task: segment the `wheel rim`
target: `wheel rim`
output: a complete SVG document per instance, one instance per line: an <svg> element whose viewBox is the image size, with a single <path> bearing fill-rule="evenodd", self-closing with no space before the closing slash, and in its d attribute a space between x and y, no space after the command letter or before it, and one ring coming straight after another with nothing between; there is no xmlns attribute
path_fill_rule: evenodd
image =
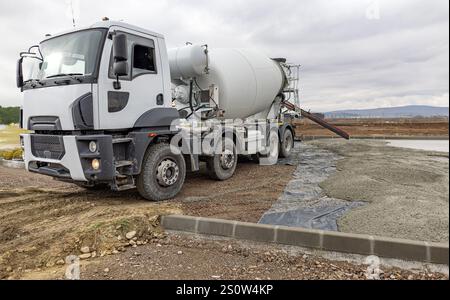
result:
<svg viewBox="0 0 450 300"><path fill-rule="evenodd" d="M232 150L227 149L220 155L220 159L221 167L226 170L227 170L232 168L234 164L235 156Z"/></svg>
<svg viewBox="0 0 450 300"><path fill-rule="evenodd" d="M291 151L293 142L292 136L288 131L285 136L284 144L285 148L284 146L286 152L289 153Z"/></svg>
<svg viewBox="0 0 450 300"><path fill-rule="evenodd" d="M163 159L159 164L157 168L157 172L156 176L158 184L162 186L167 187L172 185L176 183L179 177L179 168L176 162L170 159Z"/></svg>

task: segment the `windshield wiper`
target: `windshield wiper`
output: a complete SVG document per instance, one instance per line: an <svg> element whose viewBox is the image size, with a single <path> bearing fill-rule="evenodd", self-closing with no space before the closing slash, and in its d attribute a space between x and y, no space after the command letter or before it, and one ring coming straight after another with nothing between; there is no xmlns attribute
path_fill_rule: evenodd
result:
<svg viewBox="0 0 450 300"><path fill-rule="evenodd" d="M57 74L45 77L48 79L50 78L61 77L68 77L81 83L82 81L83 80L74 76L79 75L84 75L80 73L59 73L61 74Z"/></svg>
<svg viewBox="0 0 450 300"><path fill-rule="evenodd" d="M42 86L43 86L46 84L42 82L38 79L29 79L25 81L24 80L24 84L29 82L33 85L31 86L34 87L36 86L36 82L37 83Z"/></svg>

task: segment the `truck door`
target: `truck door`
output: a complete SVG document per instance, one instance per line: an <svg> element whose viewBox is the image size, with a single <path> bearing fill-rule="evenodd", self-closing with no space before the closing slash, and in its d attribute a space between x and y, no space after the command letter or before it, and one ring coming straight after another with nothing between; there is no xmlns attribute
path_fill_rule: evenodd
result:
<svg viewBox="0 0 450 300"><path fill-rule="evenodd" d="M127 39L128 53L128 75L119 78L120 82L120 89L115 89L113 84L116 79L113 73L112 40L108 38L105 43L98 82L98 129L123 129L132 128L137 119L145 112L154 108L164 106L164 89L162 72L162 68L158 43L158 38L148 35L140 33L134 33L122 28L115 29L113 27L110 32L122 33L126 35Z"/></svg>

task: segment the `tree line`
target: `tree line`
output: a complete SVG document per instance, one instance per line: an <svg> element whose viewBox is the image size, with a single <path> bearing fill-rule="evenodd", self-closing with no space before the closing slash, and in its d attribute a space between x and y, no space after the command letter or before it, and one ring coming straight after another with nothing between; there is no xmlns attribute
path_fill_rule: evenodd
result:
<svg viewBox="0 0 450 300"><path fill-rule="evenodd" d="M20 113L20 107L4 107L0 106L0 124L4 124L19 123Z"/></svg>

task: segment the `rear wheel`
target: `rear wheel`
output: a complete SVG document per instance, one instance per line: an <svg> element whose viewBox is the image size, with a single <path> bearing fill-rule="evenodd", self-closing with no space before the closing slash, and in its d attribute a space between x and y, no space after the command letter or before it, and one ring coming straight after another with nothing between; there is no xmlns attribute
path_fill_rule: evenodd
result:
<svg viewBox="0 0 450 300"><path fill-rule="evenodd" d="M158 201L169 199L176 196L183 186L186 174L186 167L184 157L180 154L174 154L171 150L168 144L161 143L150 146L144 157L141 173L137 178L137 189L141 196L147 200Z"/></svg>
<svg viewBox="0 0 450 300"><path fill-rule="evenodd" d="M284 158L288 158L291 154L291 152L294 146L294 138L291 130L289 129L285 129L282 138L281 136L280 151L280 157Z"/></svg>
<svg viewBox="0 0 450 300"><path fill-rule="evenodd" d="M217 147L221 147L223 149L220 151L215 150L217 154L207 159L207 167L209 176L213 179L222 181L228 179L233 176L237 165L237 160L238 156L237 154L236 147L232 139L228 138L224 138L221 142Z"/></svg>

